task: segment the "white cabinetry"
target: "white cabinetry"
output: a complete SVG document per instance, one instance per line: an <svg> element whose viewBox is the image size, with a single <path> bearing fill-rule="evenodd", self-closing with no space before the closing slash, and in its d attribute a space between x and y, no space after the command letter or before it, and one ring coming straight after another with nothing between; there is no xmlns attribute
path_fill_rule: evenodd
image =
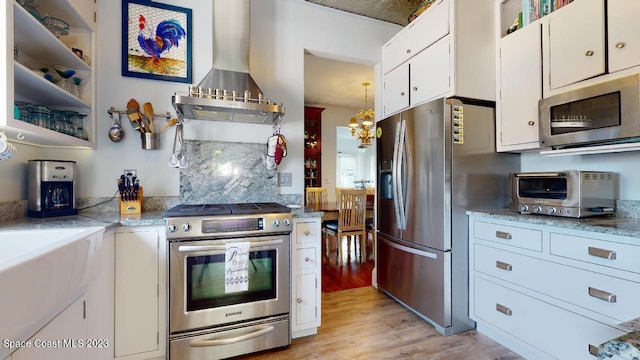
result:
<svg viewBox="0 0 640 360"><path fill-rule="evenodd" d="M610 20L608 24L608 41L609 71L613 72L640 65L640 23L637 18L637 14L640 13L640 3L636 0L612 0L607 2L608 9L608 16Z"/></svg>
<svg viewBox="0 0 640 360"><path fill-rule="evenodd" d="M86 305L85 296L82 295L28 340L32 344L31 347L25 347L17 349L12 355L12 360L38 360L42 359L63 360L84 360L88 359L88 347L84 345L87 338L87 328Z"/></svg>
<svg viewBox="0 0 640 360"><path fill-rule="evenodd" d="M166 355L166 250L164 230L162 227L119 228L116 234L115 261L115 357L122 359L146 359Z"/></svg>
<svg viewBox="0 0 640 360"><path fill-rule="evenodd" d="M527 358L546 359L591 359L600 344L626 333L616 325L640 315L640 266L635 260L640 254L640 248L636 239L604 234L475 216L470 216L469 226L470 242L470 317L477 322L477 330Z"/></svg>
<svg viewBox="0 0 640 360"><path fill-rule="evenodd" d="M291 324L292 338L296 338L316 334L321 321L321 218L293 218L291 269L292 289Z"/></svg>
<svg viewBox="0 0 640 360"><path fill-rule="evenodd" d="M402 110L439 97L458 96L488 100L495 100L495 64L492 20L494 15L491 6L491 0L465 2L458 0L439 0L384 45L382 51L383 87L383 116L388 116Z"/></svg>
<svg viewBox="0 0 640 360"><path fill-rule="evenodd" d="M93 19L95 10L95 2L91 0L71 0L39 1L38 6L50 16L64 20L70 25L70 34L57 38L45 26L14 0L3 1L4 10L0 12L0 21L6 26L3 37L5 45L0 60L1 73L0 82L4 95L0 99L0 125L10 138L14 140L25 137L19 141L39 146L55 146L95 148L95 68L75 55L71 48L81 49L89 61L95 63L95 36ZM46 106L51 109L75 111L84 115L83 128L88 132L89 140L84 140L77 137L22 121L14 118L14 101L20 101ZM35 63L45 65L53 72L51 65L62 65L77 71L77 75L85 81L81 96L76 96L51 82L32 70L39 67ZM15 48L18 53L17 61L14 56Z"/></svg>

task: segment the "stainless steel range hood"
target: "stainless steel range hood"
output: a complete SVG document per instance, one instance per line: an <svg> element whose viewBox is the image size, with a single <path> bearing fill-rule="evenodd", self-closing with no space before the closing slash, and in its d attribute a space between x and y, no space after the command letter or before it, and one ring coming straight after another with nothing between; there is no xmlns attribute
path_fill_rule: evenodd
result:
<svg viewBox="0 0 640 360"><path fill-rule="evenodd" d="M196 86L189 87L189 91L184 93L177 93L172 96L172 103L181 119L191 119L249 123L271 123L280 119L284 112L284 104L266 98L249 73L249 0L213 0L213 48L214 54L213 67L202 81Z"/></svg>

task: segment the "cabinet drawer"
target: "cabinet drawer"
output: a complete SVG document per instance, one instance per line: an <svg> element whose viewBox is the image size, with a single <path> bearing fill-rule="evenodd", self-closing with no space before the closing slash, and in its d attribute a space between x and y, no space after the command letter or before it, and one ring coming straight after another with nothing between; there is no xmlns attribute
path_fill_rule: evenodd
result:
<svg viewBox="0 0 640 360"><path fill-rule="evenodd" d="M316 252L316 248L302 248L296 250L296 268L300 271L309 269L313 269L317 266Z"/></svg>
<svg viewBox="0 0 640 360"><path fill-rule="evenodd" d="M637 305L640 301L640 284L633 282L577 268L522 255L481 245L475 243L474 250L474 269L478 271L521 286L598 313L621 322L640 316L640 309Z"/></svg>
<svg viewBox="0 0 640 360"><path fill-rule="evenodd" d="M311 221L309 222L298 222L296 225L295 236L297 245L298 244L313 243L320 236L316 232L316 222Z"/></svg>
<svg viewBox="0 0 640 360"><path fill-rule="evenodd" d="M486 280L475 275L474 310L473 315L476 321L485 321L498 328L508 335L516 337L541 351L545 352L558 359L587 360L595 359L589 352L590 345L595 347L604 342L624 334L622 331L533 298Z"/></svg>
<svg viewBox="0 0 640 360"><path fill-rule="evenodd" d="M383 74L387 73L417 54L421 51L445 36L450 32L450 20L449 9L451 0L441 0L440 2L433 5L424 13L392 39L382 48L383 66Z"/></svg>
<svg viewBox="0 0 640 360"><path fill-rule="evenodd" d="M474 221L473 235L475 238L499 243L540 252L542 251L542 231L509 226L502 225L478 221Z"/></svg>
<svg viewBox="0 0 640 360"><path fill-rule="evenodd" d="M550 254L604 266L636 273L640 273L640 246L631 245L609 241L556 233L550 233Z"/></svg>

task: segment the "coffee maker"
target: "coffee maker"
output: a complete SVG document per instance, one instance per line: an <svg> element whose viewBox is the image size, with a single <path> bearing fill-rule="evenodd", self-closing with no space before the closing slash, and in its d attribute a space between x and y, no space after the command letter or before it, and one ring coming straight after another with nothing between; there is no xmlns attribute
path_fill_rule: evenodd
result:
<svg viewBox="0 0 640 360"><path fill-rule="evenodd" d="M69 215L74 215L78 213L76 205L75 170L75 161L55 160L29 160L27 169L28 183L28 210L27 215L31 217L51 217Z"/></svg>

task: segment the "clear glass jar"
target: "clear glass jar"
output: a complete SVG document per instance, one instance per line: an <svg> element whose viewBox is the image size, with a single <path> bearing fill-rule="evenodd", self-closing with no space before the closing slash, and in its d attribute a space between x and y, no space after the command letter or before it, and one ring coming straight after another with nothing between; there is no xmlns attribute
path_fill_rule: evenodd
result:
<svg viewBox="0 0 640 360"><path fill-rule="evenodd" d="M15 101L15 105L18 107L19 111L19 118L17 119L28 123L32 123L32 118L30 110L31 104L26 102L19 101Z"/></svg>
<svg viewBox="0 0 640 360"><path fill-rule="evenodd" d="M30 111L32 119L32 124L42 127L46 128L50 128L51 115L51 111L46 106L38 105L33 105L30 107Z"/></svg>

